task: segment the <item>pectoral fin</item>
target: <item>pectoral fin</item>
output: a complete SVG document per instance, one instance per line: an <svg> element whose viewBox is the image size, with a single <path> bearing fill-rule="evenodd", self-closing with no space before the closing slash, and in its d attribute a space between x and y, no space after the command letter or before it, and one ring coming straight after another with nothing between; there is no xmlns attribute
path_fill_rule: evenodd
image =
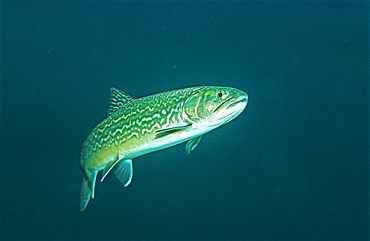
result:
<svg viewBox="0 0 370 241"><path fill-rule="evenodd" d="M190 128L191 128L192 124L187 124L189 125L175 127L169 128L164 129L156 131L155 138L156 139L167 136L173 134L178 134Z"/></svg>
<svg viewBox="0 0 370 241"><path fill-rule="evenodd" d="M186 154L190 154L191 151L195 149L195 148L199 143L201 139L202 135L198 136L188 141L185 147Z"/></svg>
<svg viewBox="0 0 370 241"><path fill-rule="evenodd" d="M124 186L125 187L127 187L131 182L133 175L133 169L132 160L125 160L123 161L118 163L115 168L114 173L116 176Z"/></svg>

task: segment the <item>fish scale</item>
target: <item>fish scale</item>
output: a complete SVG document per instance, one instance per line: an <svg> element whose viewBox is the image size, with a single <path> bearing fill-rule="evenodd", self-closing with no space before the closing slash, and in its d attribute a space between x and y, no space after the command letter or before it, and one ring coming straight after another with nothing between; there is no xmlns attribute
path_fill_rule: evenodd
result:
<svg viewBox="0 0 370 241"><path fill-rule="evenodd" d="M84 173L83 181L80 192L80 211L84 210L89 202L94 196L95 184L98 172L103 171L101 182L112 170L125 188L129 185L132 179L133 170L132 159L152 152L164 149L183 142L188 141L185 149L188 154L198 145L202 135L232 120L242 112L248 103L248 95L240 90L230 87L202 86L164 92L136 99L115 88L111 88L111 101L108 110L108 117L95 127L84 143L81 155L80 165Z"/></svg>

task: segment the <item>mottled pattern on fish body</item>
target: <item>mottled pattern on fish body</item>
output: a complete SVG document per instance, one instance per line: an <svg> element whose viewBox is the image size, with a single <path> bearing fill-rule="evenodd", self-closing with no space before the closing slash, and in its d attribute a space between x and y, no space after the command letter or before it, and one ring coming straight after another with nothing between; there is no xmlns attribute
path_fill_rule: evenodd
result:
<svg viewBox="0 0 370 241"><path fill-rule="evenodd" d="M187 124L182 116L181 108L188 95L200 88L189 88L180 90L166 92L137 99L130 101L113 113L96 127L91 133L86 141L82 152L81 165L91 169L100 169L106 164L101 161L106 159L113 155L123 154L126 158L134 158L152 151L146 148L155 148L150 141L154 140L155 131L178 126L182 126ZM149 141L147 146L146 141Z"/></svg>
<svg viewBox="0 0 370 241"><path fill-rule="evenodd" d="M114 88L111 89L111 102L107 118L95 127L88 137L83 146L80 163L84 173L84 178L80 193L80 207L81 211L85 209L90 199L94 197L95 184L98 172L103 170L102 181L111 170L126 188L132 180L132 159L142 155L162 149L187 141L186 150L188 154L196 147L202 135L233 119L243 111L247 103L248 97L243 91L228 87L220 87L204 86L202 87L194 87L160 93L138 99L134 99L121 91Z"/></svg>

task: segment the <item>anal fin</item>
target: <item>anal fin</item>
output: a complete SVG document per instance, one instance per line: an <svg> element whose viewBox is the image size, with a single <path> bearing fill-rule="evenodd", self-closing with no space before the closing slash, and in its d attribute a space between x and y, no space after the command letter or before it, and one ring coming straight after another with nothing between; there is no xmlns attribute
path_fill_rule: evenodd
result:
<svg viewBox="0 0 370 241"><path fill-rule="evenodd" d="M95 193L95 188L96 180L98 172L96 171L93 172L93 176L92 181L90 177L89 180L91 183L90 182L91 186L91 198L94 199Z"/></svg>
<svg viewBox="0 0 370 241"><path fill-rule="evenodd" d="M100 182L103 182L106 177L115 166L120 160L118 156L113 159L115 160L110 161L105 167L102 174L102 178L101 178Z"/></svg>

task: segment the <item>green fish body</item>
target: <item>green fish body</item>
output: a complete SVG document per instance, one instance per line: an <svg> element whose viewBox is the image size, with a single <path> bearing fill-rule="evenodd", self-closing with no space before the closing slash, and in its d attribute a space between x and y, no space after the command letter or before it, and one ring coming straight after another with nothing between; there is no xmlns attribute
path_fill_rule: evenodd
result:
<svg viewBox="0 0 370 241"><path fill-rule="evenodd" d="M156 151L160 150L188 141L185 148L188 154L198 145L202 135L230 121L239 115L246 107L248 100L247 94L240 90L228 87L202 86L170 91L135 99L115 88L111 88L111 100L107 118L95 127L84 143L81 155L80 165L84 173L83 181L80 192L80 210L84 211L90 199L94 198L95 185L98 172L103 171L101 182L111 170L125 187L129 185L132 179L133 172L132 159Z"/></svg>

